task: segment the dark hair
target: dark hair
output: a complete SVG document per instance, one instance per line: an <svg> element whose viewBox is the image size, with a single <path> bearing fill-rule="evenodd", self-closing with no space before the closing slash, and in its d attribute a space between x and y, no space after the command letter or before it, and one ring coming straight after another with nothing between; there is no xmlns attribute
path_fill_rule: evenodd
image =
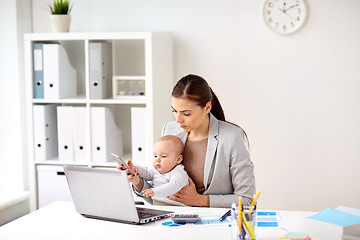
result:
<svg viewBox="0 0 360 240"><path fill-rule="evenodd" d="M224 112L220 103L220 102L215 94L204 78L194 74L190 74L183 77L178 81L174 87L172 92L172 96L176 98L186 98L190 100L195 101L200 107L204 107L210 101L212 105L211 112L215 118L219 120L226 121L225 118ZM242 129L249 149L250 148L249 141L246 132L241 127L236 124L229 122L229 123L234 125Z"/></svg>
<svg viewBox="0 0 360 240"><path fill-rule="evenodd" d="M210 101L212 105L211 112L215 118L219 120L226 121L225 118L224 112L220 103L214 92L213 92L211 88L208 84L205 79L197 75L189 74L189 75L182 77L176 84L173 89L172 94L173 97L179 98L183 97L196 102L200 107L204 107Z"/></svg>

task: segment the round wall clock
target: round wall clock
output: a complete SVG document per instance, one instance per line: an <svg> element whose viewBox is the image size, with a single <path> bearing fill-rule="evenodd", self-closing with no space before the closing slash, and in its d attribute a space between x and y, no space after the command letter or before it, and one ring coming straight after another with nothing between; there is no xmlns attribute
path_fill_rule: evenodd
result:
<svg viewBox="0 0 360 240"><path fill-rule="evenodd" d="M306 5L304 0L264 0L263 10L263 14L264 20L268 27L274 31L281 34L289 34L294 32L301 28L304 24L306 19L307 13Z"/></svg>

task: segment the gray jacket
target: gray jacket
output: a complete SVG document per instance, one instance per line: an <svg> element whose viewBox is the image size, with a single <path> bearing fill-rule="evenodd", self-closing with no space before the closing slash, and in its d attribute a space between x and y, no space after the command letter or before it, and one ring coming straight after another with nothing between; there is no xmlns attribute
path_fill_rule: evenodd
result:
<svg viewBox="0 0 360 240"><path fill-rule="evenodd" d="M204 177L205 195L209 195L210 201L210 207L223 207L230 208L233 202L237 203L240 195L244 205L250 205L252 199L255 193L255 186L254 167L245 144L244 132L241 128L226 122L217 120L210 112L210 121L208 142L204 170ZM174 121L164 124L162 135L174 135L179 137L185 145L187 139L188 133L183 131L179 124Z"/></svg>

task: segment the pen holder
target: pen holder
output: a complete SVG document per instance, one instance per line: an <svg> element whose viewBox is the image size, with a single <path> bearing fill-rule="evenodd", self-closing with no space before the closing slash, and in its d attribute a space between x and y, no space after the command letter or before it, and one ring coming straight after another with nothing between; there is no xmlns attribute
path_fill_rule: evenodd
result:
<svg viewBox="0 0 360 240"><path fill-rule="evenodd" d="M253 232L253 236L251 236L252 234L248 231L252 231L250 229L246 228L244 224L244 219L243 222L243 239L247 240L256 239L257 235L257 213L256 204L251 211L250 215L248 207L244 207L244 208L243 212L247 214L248 214L249 218L249 223L251 223L251 225Z"/></svg>
<svg viewBox="0 0 360 240"><path fill-rule="evenodd" d="M244 207L242 214L241 214L242 220L241 233L242 233L240 236L240 230L238 225L239 211L236 211L236 223L232 221L231 228L232 240L249 240L256 239L257 233L257 212L256 207L253 208L250 214L249 213L249 207Z"/></svg>

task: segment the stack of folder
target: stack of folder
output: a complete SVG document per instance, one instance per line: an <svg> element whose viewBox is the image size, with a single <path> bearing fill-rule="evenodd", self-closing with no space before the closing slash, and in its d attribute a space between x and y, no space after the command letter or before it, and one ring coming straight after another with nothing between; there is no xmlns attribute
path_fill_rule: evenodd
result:
<svg viewBox="0 0 360 240"><path fill-rule="evenodd" d="M89 132L88 130L89 128L87 118L87 112L85 107L57 106L58 133L59 160L66 162L72 161L79 162L89 162L90 150L92 153L93 162L102 163L113 161L110 154L111 152L115 152L122 156L123 153L122 131L116 126L112 113L108 108L102 107L91 107L91 127ZM91 149L88 144L89 133L91 134Z"/></svg>

